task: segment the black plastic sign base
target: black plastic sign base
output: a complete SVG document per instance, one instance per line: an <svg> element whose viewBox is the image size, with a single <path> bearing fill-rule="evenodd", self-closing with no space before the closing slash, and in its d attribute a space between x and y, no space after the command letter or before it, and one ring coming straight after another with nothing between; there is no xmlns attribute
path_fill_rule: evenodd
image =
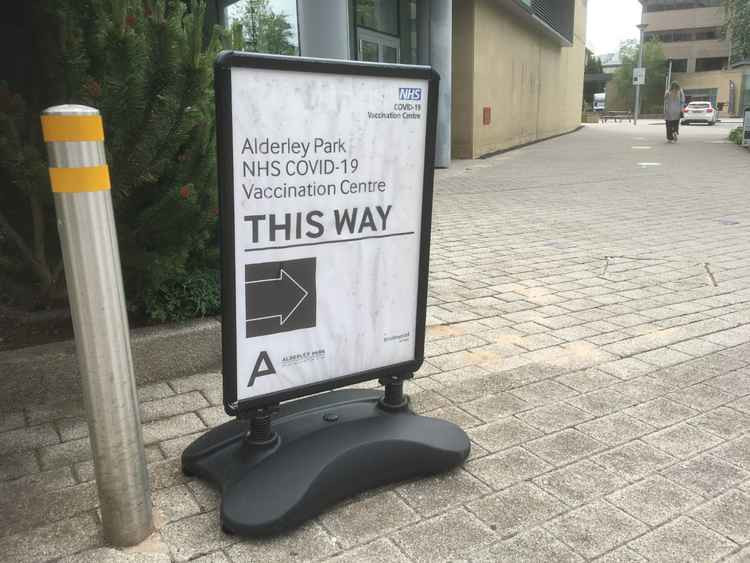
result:
<svg viewBox="0 0 750 563"><path fill-rule="evenodd" d="M416 415L407 408L391 411L378 405L384 394L376 390L343 390L305 398L283 405L273 421L273 430L278 437L265 447L247 443L248 421L237 420L226 423L210 431L195 441L182 454L182 467L185 474L202 478L219 487L222 495L221 515L222 529L226 532L246 536L272 535L296 527L338 501L370 488L414 477L438 473L460 465L469 455L470 443L464 431L450 422Z"/></svg>

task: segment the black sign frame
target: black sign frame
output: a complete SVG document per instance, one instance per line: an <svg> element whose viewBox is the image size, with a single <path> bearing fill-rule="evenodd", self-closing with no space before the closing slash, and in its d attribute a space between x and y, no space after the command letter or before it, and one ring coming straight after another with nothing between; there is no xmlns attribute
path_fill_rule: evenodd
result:
<svg viewBox="0 0 750 563"><path fill-rule="evenodd" d="M434 172L439 76L435 69L425 66L385 64L260 54L224 50L218 55L214 65L214 79L217 128L217 168L219 195L220 245L222 270L221 283L222 315L223 400L225 411L231 416L238 416L243 412L276 404L280 402L379 378L405 376L418 370L424 361L424 350ZM236 67L375 77L417 79L427 80L428 86L421 223L414 360L346 375L237 401L236 276L234 214L234 170L231 83L231 69Z"/></svg>

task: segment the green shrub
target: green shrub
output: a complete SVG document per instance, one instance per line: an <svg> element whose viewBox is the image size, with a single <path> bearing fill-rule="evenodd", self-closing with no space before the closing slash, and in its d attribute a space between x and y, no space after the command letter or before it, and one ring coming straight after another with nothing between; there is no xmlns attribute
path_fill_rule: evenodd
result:
<svg viewBox="0 0 750 563"><path fill-rule="evenodd" d="M160 321L178 321L218 314L220 310L219 272L215 270L206 270L174 277L158 288L149 288L145 295L145 305L152 319Z"/></svg>
<svg viewBox="0 0 750 563"><path fill-rule="evenodd" d="M32 38L29 69L0 86L0 257L0 284L4 301L31 309L63 305L67 299L53 201L47 174L46 152L40 133L40 112L47 107L69 102L95 106L102 114L128 309L135 317L169 320L217 312L218 227L212 77L212 64L219 47L218 33L208 34L204 24L205 3L173 0L28 0L19 23Z"/></svg>
<svg viewBox="0 0 750 563"><path fill-rule="evenodd" d="M737 127L731 131L728 138L732 142L739 145L743 144L743 127Z"/></svg>

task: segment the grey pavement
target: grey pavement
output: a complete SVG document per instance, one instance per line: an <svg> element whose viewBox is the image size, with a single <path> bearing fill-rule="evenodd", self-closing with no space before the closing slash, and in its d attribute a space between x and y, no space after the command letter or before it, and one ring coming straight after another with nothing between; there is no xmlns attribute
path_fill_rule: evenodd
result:
<svg viewBox="0 0 750 563"><path fill-rule="evenodd" d="M665 144L661 125L591 124L578 132L481 161L461 162L437 174L429 296L427 361L407 387L416 411L456 422L472 437L472 454L465 466L450 473L370 491L338 505L292 533L266 540L245 540L221 533L217 515L218 495L204 483L182 476L178 459L183 448L206 429L224 422L219 374L197 374L139 388L158 532L133 552L103 547L86 425L79 403L46 404L0 415L0 561L214 561L582 561L750 561L750 152L725 142L728 125L683 128L679 144Z"/></svg>

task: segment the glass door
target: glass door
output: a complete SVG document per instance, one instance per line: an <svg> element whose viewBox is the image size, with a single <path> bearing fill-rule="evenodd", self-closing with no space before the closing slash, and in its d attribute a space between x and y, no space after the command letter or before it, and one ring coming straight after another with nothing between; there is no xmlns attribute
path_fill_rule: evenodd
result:
<svg viewBox="0 0 750 563"><path fill-rule="evenodd" d="M395 64L400 62L400 42L398 38L390 35L359 27L357 28L358 46L358 59L361 61L391 63Z"/></svg>

